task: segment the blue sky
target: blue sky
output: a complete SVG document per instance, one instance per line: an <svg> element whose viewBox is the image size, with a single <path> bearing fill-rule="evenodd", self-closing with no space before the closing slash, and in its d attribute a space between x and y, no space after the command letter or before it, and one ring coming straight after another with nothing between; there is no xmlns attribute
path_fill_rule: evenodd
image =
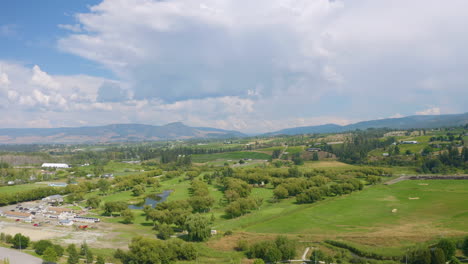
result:
<svg viewBox="0 0 468 264"><path fill-rule="evenodd" d="M364 120L420 114L442 114L466 112L468 52L467 17L464 12L468 7L468 2L461 0L450 1L450 5L436 0L394 1L372 0L355 1L301 0L165 0L53 0L35 1L18 0L3 2L0 11L0 112L5 118L0 127L46 127L96 125L115 123L142 123L158 125L178 121L195 126L207 126L251 132L263 132L289 127L330 123L345 124Z"/></svg>

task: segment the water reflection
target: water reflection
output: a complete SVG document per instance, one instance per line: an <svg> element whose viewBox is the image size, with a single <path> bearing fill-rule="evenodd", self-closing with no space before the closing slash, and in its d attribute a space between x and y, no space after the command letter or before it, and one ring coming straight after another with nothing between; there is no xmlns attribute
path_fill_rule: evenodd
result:
<svg viewBox="0 0 468 264"><path fill-rule="evenodd" d="M173 190L166 190L162 192L164 193L158 194L152 194L147 196L143 202L137 204L133 204L128 206L129 209L143 209L145 205L149 205L154 208L157 204L166 201L166 200L172 191Z"/></svg>

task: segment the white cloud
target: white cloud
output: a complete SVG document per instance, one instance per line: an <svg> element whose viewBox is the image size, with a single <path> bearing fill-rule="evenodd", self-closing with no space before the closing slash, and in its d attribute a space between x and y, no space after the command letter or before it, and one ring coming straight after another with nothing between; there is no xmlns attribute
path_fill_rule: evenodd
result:
<svg viewBox="0 0 468 264"><path fill-rule="evenodd" d="M62 29L71 31L77 33L81 32L84 30L82 29L80 24L59 24L58 27Z"/></svg>
<svg viewBox="0 0 468 264"><path fill-rule="evenodd" d="M19 119L6 121L3 125L20 124L31 118L51 120L50 125L80 125L84 122L89 125L126 122L160 124L181 120L189 125L210 126L254 132L275 130L292 126L315 125L327 123L346 123L386 116L398 117L418 113L435 114L453 112L466 112L468 55L465 51L468 41L466 33L468 1L456 0L447 3L434 0L395 1L373 0L354 1L304 0L165 0L105 0L83 13L74 15L78 24L57 25L68 32L57 43L60 50L97 62L116 75L116 80L83 75L62 76L47 72L47 65L28 67L14 63L0 62L1 103ZM7 75L8 86L4 80L2 73Z"/></svg>
<svg viewBox="0 0 468 264"><path fill-rule="evenodd" d="M433 108L429 108L425 110L416 112L417 115L440 115L441 113L441 109L438 107L431 107Z"/></svg>
<svg viewBox="0 0 468 264"><path fill-rule="evenodd" d="M11 83L10 82L9 78L7 74L3 72L0 72L0 87L3 86L7 86Z"/></svg>
<svg viewBox="0 0 468 264"><path fill-rule="evenodd" d="M42 71L38 65L33 66L33 75L31 79L32 84L55 90L59 89L60 86L58 82L57 82L49 75L46 72Z"/></svg>

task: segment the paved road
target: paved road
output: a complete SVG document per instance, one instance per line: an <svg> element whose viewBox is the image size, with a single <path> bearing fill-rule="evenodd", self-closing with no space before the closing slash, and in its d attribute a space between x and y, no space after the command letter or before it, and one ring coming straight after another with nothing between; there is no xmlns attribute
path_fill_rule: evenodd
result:
<svg viewBox="0 0 468 264"><path fill-rule="evenodd" d="M21 252L18 250L0 247L0 259L2 260L6 258L8 259L10 264L41 264L42 260L38 258L25 253Z"/></svg>

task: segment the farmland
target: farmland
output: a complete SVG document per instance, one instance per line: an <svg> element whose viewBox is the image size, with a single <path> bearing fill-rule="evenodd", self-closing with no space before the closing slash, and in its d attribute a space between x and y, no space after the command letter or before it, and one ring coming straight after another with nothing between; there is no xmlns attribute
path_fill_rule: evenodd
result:
<svg viewBox="0 0 468 264"><path fill-rule="evenodd" d="M321 136L298 136L243 140L241 144L222 141L205 143L189 142L171 142L166 144L111 147L108 151L104 145L97 153L90 147L83 147L89 154L67 154L70 161L75 162L70 169L46 170L42 172L52 182L67 182L69 186L52 189L53 193L64 195L64 203L57 206L74 210L85 217L100 218L100 222L91 224L90 230L81 230L76 225L69 227L44 222L37 226L2 218L6 232L28 232L35 239L46 238L57 244L81 243L82 238L88 236L87 242L95 253L114 263L122 262L113 255L116 249L129 250L133 238L143 237L166 243L185 240L197 253L196 261L192 255L190 260L173 259L178 263L251 263L249 250L257 243L274 240L281 235L294 241L296 257L301 255L307 247L318 248L330 256L345 262L358 261L352 256L357 252L376 261L387 259L398 260L408 250L429 246L442 237L458 241L468 234L467 180L408 180L389 185L383 184L400 176L435 173L449 175L463 174L467 168L461 139L440 131L430 132L424 135L419 131L394 133L396 137L384 136L381 132L371 131ZM0 187L1 202L8 208L16 208L15 203L24 201L23 206L36 202L27 202L31 194L15 196L46 186L45 182L28 181L28 171L23 170L17 185ZM213 234L200 241L191 240L186 222L199 216ZM140 205L164 192L169 193L166 199L146 208L129 209L129 205ZM6 168L4 174L22 169ZM408 140L415 140L417 144L403 144ZM355 136L355 141L344 142ZM238 249L242 241L244 249ZM62 152L75 153L69 150Z"/></svg>

